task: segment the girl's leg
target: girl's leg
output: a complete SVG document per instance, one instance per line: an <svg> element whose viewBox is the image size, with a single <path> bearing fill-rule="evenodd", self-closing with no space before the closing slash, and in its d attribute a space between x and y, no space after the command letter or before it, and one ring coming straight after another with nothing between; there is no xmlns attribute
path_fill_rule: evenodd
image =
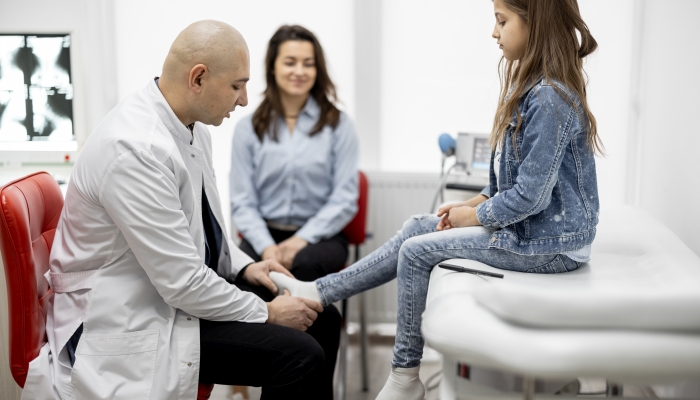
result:
<svg viewBox="0 0 700 400"><path fill-rule="evenodd" d="M430 275L433 268L439 263L446 260L456 258L475 260L497 268L522 272L551 273L565 272L577 269L580 264L561 255L547 255L525 256L494 248L489 248L492 231L483 227L470 227L446 230L412 238L405 241L399 252L398 263L398 294L397 331L392 367L406 368L417 367L420 363L424 342L421 332L422 313L425 309Z"/></svg>
<svg viewBox="0 0 700 400"><path fill-rule="evenodd" d="M397 277L397 264L399 250L404 242L410 238L434 232L439 219L436 215L424 214L411 217L404 224L401 230L387 242L379 248L347 268L337 273L330 274L315 281L317 289L323 304L327 305L339 300L344 299L378 286L390 281Z"/></svg>
<svg viewBox="0 0 700 400"><path fill-rule="evenodd" d="M437 232L411 238L405 241L400 250L398 260L398 314L396 339L391 373L385 385L378 395L377 400L421 400L424 396L424 387L418 376L418 371L424 343L420 330L422 321L422 314L425 309L430 274L434 266L447 259L460 258L475 260L498 268L526 272L547 273L566 272L578 268L579 264L561 255L525 256L489 247L492 231L483 227L469 227Z"/></svg>

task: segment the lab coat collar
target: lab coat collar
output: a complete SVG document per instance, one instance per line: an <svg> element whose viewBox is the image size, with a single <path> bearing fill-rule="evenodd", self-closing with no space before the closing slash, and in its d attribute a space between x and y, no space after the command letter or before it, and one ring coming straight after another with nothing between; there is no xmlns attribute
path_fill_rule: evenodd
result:
<svg viewBox="0 0 700 400"><path fill-rule="evenodd" d="M188 143L192 143L193 133L179 120L170 106L160 91L154 79L152 80L146 88L145 91L150 98L159 117L168 130L176 137Z"/></svg>

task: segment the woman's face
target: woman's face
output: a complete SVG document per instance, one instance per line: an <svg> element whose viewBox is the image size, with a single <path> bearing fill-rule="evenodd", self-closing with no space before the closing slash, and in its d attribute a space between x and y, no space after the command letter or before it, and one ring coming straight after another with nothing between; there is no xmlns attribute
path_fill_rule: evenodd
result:
<svg viewBox="0 0 700 400"><path fill-rule="evenodd" d="M526 49L528 37L528 28L524 21L514 12L508 9L504 4L502 0L494 0L494 10L496 21L492 37L496 39L500 49L502 49L504 57L509 61L513 61L521 59L524 55Z"/></svg>
<svg viewBox="0 0 700 400"><path fill-rule="evenodd" d="M291 40L282 43L279 48L278 54L274 64L274 69L273 73L279 90L284 94L291 96L307 96L315 82L317 73L313 44L309 41Z"/></svg>

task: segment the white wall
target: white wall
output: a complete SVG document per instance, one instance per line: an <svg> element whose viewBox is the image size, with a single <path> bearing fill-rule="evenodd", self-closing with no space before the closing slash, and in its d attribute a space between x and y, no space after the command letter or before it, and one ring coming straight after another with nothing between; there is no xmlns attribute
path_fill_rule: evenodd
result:
<svg viewBox="0 0 700 400"><path fill-rule="evenodd" d="M635 180L637 187L632 199L674 231L696 254L700 254L700 175L697 163L700 146L700 125L697 121L697 116L700 111L700 81L697 77L700 55L697 44L700 35L693 24L679 23L679 15L691 16L700 14L700 2L689 0L668 0L663 2L644 1L643 41L640 104L637 138L640 142L638 160L629 177Z"/></svg>
<svg viewBox="0 0 700 400"><path fill-rule="evenodd" d="M392 0L384 0L382 14L382 74L380 169L387 171L422 172L438 172L440 165L440 154L436 139L443 132L454 134L460 131L489 133L499 93L497 69L500 52L491 36L494 20L492 3L488 1L439 0L435 2Z"/></svg>
<svg viewBox="0 0 700 400"><path fill-rule="evenodd" d="M436 139L441 133L474 132L489 133L499 93L497 66L501 53L491 35L495 22L492 2L485 1L442 0L428 3L415 0L384 0L382 14L382 59L380 169L385 171L438 172L441 161ZM607 157L598 159L598 172L602 206L606 208L621 204L624 199L624 187L619 184L625 179L627 125L629 117L631 52L633 24L633 0L609 2L602 8L599 0L581 0L579 4L583 17L599 44L599 50L587 60L586 69L590 78L589 93L590 106L598 121L599 131L608 151Z"/></svg>
<svg viewBox="0 0 700 400"><path fill-rule="evenodd" d="M236 122L243 116L253 112L261 100L261 94L265 88L264 71L264 58L268 41L277 28L284 24L300 24L314 32L323 46L328 67L344 109L353 115L355 83L354 79L353 4L351 0L334 1L310 0L292 2L281 0L238 2L220 0L198 1L194 7L192 2L183 0L167 1L120 0L115 2L115 25L118 95L120 99L142 88L155 76L160 74L162 64L172 42L180 31L192 22L203 19L216 19L229 23L238 29L246 39L251 54L251 79L248 84L249 104L246 108L239 109L219 127L209 127L213 141L213 156L224 215L228 220L230 212L228 177L232 136Z"/></svg>

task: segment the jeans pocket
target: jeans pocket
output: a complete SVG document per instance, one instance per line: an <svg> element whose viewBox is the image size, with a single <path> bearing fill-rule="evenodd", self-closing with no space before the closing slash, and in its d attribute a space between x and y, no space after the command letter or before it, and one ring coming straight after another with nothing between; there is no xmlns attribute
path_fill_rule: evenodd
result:
<svg viewBox="0 0 700 400"><path fill-rule="evenodd" d="M537 267L532 268L526 271L528 273L549 274L560 273L564 273L569 271L566 267L563 260L561 255L557 255L554 259L547 263Z"/></svg>
<svg viewBox="0 0 700 400"><path fill-rule="evenodd" d="M154 376L159 334L158 330L146 330L133 332L116 334L85 334L81 337L77 351L75 364L71 373L71 385L75 399L93 399L102 398L132 400L149 398Z"/></svg>

